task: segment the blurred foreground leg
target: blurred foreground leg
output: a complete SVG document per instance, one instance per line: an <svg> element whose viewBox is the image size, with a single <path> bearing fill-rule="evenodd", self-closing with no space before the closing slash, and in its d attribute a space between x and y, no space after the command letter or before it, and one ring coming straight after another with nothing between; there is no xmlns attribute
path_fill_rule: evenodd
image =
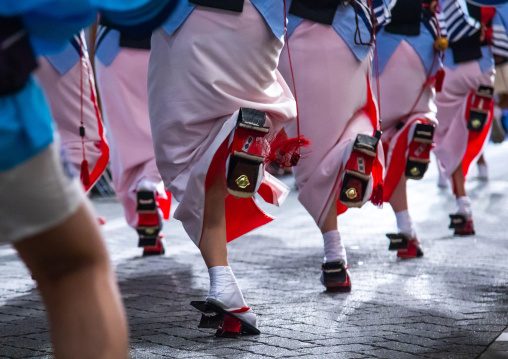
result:
<svg viewBox="0 0 508 359"><path fill-rule="evenodd" d="M55 358L128 358L128 339L126 319L115 277L103 242L101 237L96 219L92 215L86 204L82 204L75 213L68 217L63 223L43 232L16 242L15 247L37 281L49 318Z"/></svg>

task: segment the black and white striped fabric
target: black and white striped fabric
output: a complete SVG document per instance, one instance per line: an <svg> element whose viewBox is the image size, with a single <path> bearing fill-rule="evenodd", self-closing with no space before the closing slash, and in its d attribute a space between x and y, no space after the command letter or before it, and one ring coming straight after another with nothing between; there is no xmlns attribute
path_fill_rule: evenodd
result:
<svg viewBox="0 0 508 359"><path fill-rule="evenodd" d="M441 0L441 7L440 22L442 31L442 35L445 34L451 44L463 38L471 36L481 29L481 24L475 19L469 16L465 0Z"/></svg>
<svg viewBox="0 0 508 359"><path fill-rule="evenodd" d="M372 6L376 23L376 28L379 28L389 23L391 18L390 11L393 7L397 0L354 0L354 5L358 14L362 19L365 23L370 32L373 27L371 15L371 2Z"/></svg>
<svg viewBox="0 0 508 359"><path fill-rule="evenodd" d="M493 21L492 52L496 55L498 55L508 59L508 4L496 10L496 14Z"/></svg>

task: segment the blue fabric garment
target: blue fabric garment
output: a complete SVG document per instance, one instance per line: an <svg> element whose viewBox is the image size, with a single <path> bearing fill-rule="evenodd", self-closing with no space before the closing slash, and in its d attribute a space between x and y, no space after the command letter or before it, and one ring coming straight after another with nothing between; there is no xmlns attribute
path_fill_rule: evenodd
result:
<svg viewBox="0 0 508 359"><path fill-rule="evenodd" d="M262 15L276 37L281 39L284 34L285 27L284 10L284 2L281 0L250 0L251 2ZM162 27L171 36L185 21L197 5L191 3L187 0L177 0L178 2L173 12Z"/></svg>
<svg viewBox="0 0 508 359"><path fill-rule="evenodd" d="M36 55L46 55L64 50L72 36L94 21L99 9L114 11L130 11L133 20L132 12L139 8L142 19L146 21L152 2L154 9L160 8L161 0L9 0L0 0L0 16L20 16L23 20L25 27ZM23 162L47 148L53 141L53 127L49 110L39 86L34 81L30 79L22 90L14 94L6 96L0 96L0 170L10 169ZM61 62L61 70L65 70L70 64Z"/></svg>
<svg viewBox="0 0 508 359"><path fill-rule="evenodd" d="M347 6L339 5L333 21L332 26L337 33L348 46L351 51L359 61L363 61L370 52L372 47L367 45L360 45L355 42L355 32L357 31L356 22L356 16L355 11L352 6ZM304 20L297 16L288 13L288 35L290 36L294 31ZM368 24L364 21L360 20L358 29L363 42L368 42L371 36ZM287 6L289 10L291 4L291 0L289 0Z"/></svg>
<svg viewBox="0 0 508 359"><path fill-rule="evenodd" d="M96 44L95 56L105 67L110 66L120 51L121 50L120 43L120 32L112 29L101 27L98 33Z"/></svg>
<svg viewBox="0 0 508 359"><path fill-rule="evenodd" d="M98 10L106 10L111 13L110 18L114 21L115 12L123 24L128 20L134 25L136 21L145 22L152 16L157 16L153 12L159 11L163 3L181 1L179 0L132 0L127 1L123 0L1 0L0 5L0 15L7 16L22 16L26 29L30 35L31 42L37 55L42 55L59 52L63 49L71 36L94 21ZM122 12L129 12L127 20Z"/></svg>
<svg viewBox="0 0 508 359"><path fill-rule="evenodd" d="M427 73L433 75L438 69L441 62L438 59L434 60L434 46L433 48L434 39L433 35L423 23L421 23L420 36L408 36L389 33L383 30L381 30L377 36L379 74L382 73L391 57L401 42L404 40L413 48L420 58L421 62ZM434 66L431 72L431 67L434 62Z"/></svg>
<svg viewBox="0 0 508 359"><path fill-rule="evenodd" d="M45 55L45 57L62 76L64 75L77 64L80 60L80 54L76 48L76 45L69 41L62 51L56 54Z"/></svg>
<svg viewBox="0 0 508 359"><path fill-rule="evenodd" d="M493 54L508 58L508 4L497 9L496 10L496 14L493 20L493 31L492 46Z"/></svg>
<svg viewBox="0 0 508 359"><path fill-rule="evenodd" d="M14 95L4 96L0 96L0 109L1 113L0 128L0 171L12 169L14 167L46 149L53 141L53 131L51 115L41 90L34 80L30 79L24 89Z"/></svg>

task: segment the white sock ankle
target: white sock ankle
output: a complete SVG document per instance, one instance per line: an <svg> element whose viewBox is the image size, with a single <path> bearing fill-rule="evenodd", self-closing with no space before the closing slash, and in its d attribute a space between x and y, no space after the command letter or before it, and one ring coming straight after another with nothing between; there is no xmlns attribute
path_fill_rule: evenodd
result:
<svg viewBox="0 0 508 359"><path fill-rule="evenodd" d="M341 260L345 261L345 265L347 265L347 259L345 247L342 243L340 234L337 230L333 230L323 234L324 246L324 253L325 255L324 262L329 262Z"/></svg>
<svg viewBox="0 0 508 359"><path fill-rule="evenodd" d="M158 183L155 183L154 181L144 178L146 179L142 179L136 186L136 191L149 191L156 192Z"/></svg>
<svg viewBox="0 0 508 359"><path fill-rule="evenodd" d="M488 167L486 163L482 163L477 165L478 171L478 176L479 178L484 180L488 180L488 175L489 175L488 171Z"/></svg>
<svg viewBox="0 0 508 359"><path fill-rule="evenodd" d="M403 210L405 211L395 212L395 213L397 224L398 231L399 233L403 233L407 235L412 239L417 237L412 220L409 214L408 210Z"/></svg>
<svg viewBox="0 0 508 359"><path fill-rule="evenodd" d="M457 211L456 213L459 214L464 215L468 220L472 218L472 214L471 201L468 196L463 196L456 199Z"/></svg>
<svg viewBox="0 0 508 359"><path fill-rule="evenodd" d="M207 299L217 300L229 308L237 308L248 307L244 299L235 277L230 266L216 266L208 269L210 280L210 290Z"/></svg>

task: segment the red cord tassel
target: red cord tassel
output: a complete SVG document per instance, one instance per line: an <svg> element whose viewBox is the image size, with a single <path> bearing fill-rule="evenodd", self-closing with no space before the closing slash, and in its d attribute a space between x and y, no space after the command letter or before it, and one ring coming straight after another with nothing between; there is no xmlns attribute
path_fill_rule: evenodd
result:
<svg viewBox="0 0 508 359"><path fill-rule="evenodd" d="M382 207L383 203L383 185L380 183L378 183L374 188L370 199L371 203L375 205L375 206Z"/></svg>
<svg viewBox="0 0 508 359"><path fill-rule="evenodd" d="M88 161L86 159L82 161L81 168L80 179L84 186L89 186L90 184L90 177Z"/></svg>
<svg viewBox="0 0 508 359"><path fill-rule="evenodd" d="M300 152L299 154L300 147L310 147L310 141L302 136L294 138L288 138L280 139L276 138L271 144L270 149L270 153L265 159L270 162L277 163L281 168L286 167L291 167L297 165L300 157Z"/></svg>
<svg viewBox="0 0 508 359"><path fill-rule="evenodd" d="M435 88L437 93L441 92L443 88L444 79L445 77L445 73L444 69L441 69L437 71L435 75Z"/></svg>

